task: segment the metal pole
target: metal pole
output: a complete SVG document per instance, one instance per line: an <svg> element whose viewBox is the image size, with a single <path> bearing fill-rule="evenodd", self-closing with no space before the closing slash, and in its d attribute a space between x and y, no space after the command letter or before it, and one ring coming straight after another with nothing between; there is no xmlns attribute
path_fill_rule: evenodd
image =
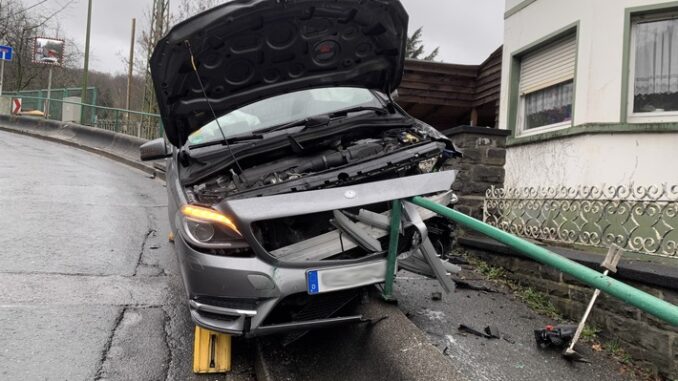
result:
<svg viewBox="0 0 678 381"><path fill-rule="evenodd" d="M129 56L128 75L127 83L126 104L125 109L128 110L130 109L131 99L131 89L133 77L134 50L135 42L135 35L136 19L132 17L131 36Z"/></svg>
<svg viewBox="0 0 678 381"><path fill-rule="evenodd" d="M394 200L392 203L390 224L389 243L387 262L387 266L383 294L383 298L388 301L392 301L393 299L392 295L395 272L396 260L398 252L399 239L401 219L401 214L402 204L400 200Z"/></svg>
<svg viewBox="0 0 678 381"><path fill-rule="evenodd" d="M125 109L128 110L125 115L125 119L126 123L124 129L125 133L129 133L130 124L131 120L129 112L131 103L131 89L133 78L134 49L135 43L135 37L136 19L132 17L131 36L128 69L127 89L126 98L126 102Z"/></svg>
<svg viewBox="0 0 678 381"><path fill-rule="evenodd" d="M2 56L2 60L0 63L0 96L2 95L3 85L4 79L5 53L3 50Z"/></svg>
<svg viewBox="0 0 678 381"><path fill-rule="evenodd" d="M577 342L579 340L580 336L583 331L586 321L600 293L600 289L595 289L594 293L577 328L568 348L567 347L567 351L574 351L574 346ZM604 276L608 276L609 270L606 269L603 273Z"/></svg>
<svg viewBox="0 0 678 381"><path fill-rule="evenodd" d="M678 327L678 306L674 305L580 264L563 257L544 248L522 239L447 207L421 197L413 197L411 202L417 205L435 212L454 221L463 226L481 233L502 243L534 260L557 269L562 272L567 274L590 286L607 293L652 315L673 325Z"/></svg>
<svg viewBox="0 0 678 381"><path fill-rule="evenodd" d="M86 33L85 48L84 57L83 78L82 83L81 102L84 106L87 102L88 72L89 60L90 38L91 22L92 0L88 0L88 9L86 27ZM85 107L81 107L81 123L84 124Z"/></svg>
<svg viewBox="0 0 678 381"><path fill-rule="evenodd" d="M49 117L51 92L52 81L53 67L50 65L48 73L47 98L46 96L45 105L45 116L46 120Z"/></svg>

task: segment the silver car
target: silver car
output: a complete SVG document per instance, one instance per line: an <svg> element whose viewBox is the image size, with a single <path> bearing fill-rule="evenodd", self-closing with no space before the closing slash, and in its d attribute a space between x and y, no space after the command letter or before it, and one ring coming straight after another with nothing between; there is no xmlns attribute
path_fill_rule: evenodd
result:
<svg viewBox="0 0 678 381"><path fill-rule="evenodd" d="M362 317L345 313L345 307L358 297L365 287L385 282L388 241L388 218L391 201L422 194L449 203L454 172L440 171L443 161L457 154L451 142L432 127L407 115L391 98L403 74L408 15L398 0L236 0L212 9L176 25L158 44L151 59L152 74L166 137L141 146L142 160L167 158L167 183L170 221L193 320L201 327L230 334L252 336L323 327L361 321ZM416 220L430 220L433 216L410 206L406 210L412 222L402 224L399 266L430 274L422 255L426 231Z"/></svg>

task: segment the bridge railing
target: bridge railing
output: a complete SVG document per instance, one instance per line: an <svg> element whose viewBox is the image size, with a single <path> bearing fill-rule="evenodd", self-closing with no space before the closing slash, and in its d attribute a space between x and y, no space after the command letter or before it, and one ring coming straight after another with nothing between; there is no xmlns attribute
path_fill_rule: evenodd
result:
<svg viewBox="0 0 678 381"><path fill-rule="evenodd" d="M59 121L76 123L151 140L163 136L163 130L160 116L156 114L85 104L77 102L59 99L49 99L42 97L9 94L2 97L0 113L10 113L12 105L12 99L21 98L23 106L20 115L30 115ZM45 109L50 111L45 113Z"/></svg>

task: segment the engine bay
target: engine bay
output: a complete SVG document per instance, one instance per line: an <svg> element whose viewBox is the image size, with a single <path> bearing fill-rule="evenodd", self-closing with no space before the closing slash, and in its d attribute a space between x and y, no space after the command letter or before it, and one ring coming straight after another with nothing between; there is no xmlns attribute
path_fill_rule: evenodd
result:
<svg viewBox="0 0 678 381"><path fill-rule="evenodd" d="M303 152L281 155L278 151L261 157L252 165L244 166L239 174L231 167L201 182L186 188L187 196L190 201L208 205L214 204L226 198L245 198L325 188L430 172L438 168L443 162L443 156L449 152L435 130L415 124L414 126L386 129L374 134L344 134L332 139L326 139L320 144ZM271 161L266 161L266 156L272 157Z"/></svg>

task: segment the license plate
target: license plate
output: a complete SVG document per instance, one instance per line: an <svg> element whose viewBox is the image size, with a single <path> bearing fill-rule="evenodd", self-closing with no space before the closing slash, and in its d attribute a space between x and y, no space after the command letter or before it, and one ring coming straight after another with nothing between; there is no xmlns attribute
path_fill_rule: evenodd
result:
<svg viewBox="0 0 678 381"><path fill-rule="evenodd" d="M307 280L307 289L309 294L316 294L353 288L378 283L384 282L386 271L386 260L383 260L374 262L345 266L314 270L308 270L306 274Z"/></svg>

